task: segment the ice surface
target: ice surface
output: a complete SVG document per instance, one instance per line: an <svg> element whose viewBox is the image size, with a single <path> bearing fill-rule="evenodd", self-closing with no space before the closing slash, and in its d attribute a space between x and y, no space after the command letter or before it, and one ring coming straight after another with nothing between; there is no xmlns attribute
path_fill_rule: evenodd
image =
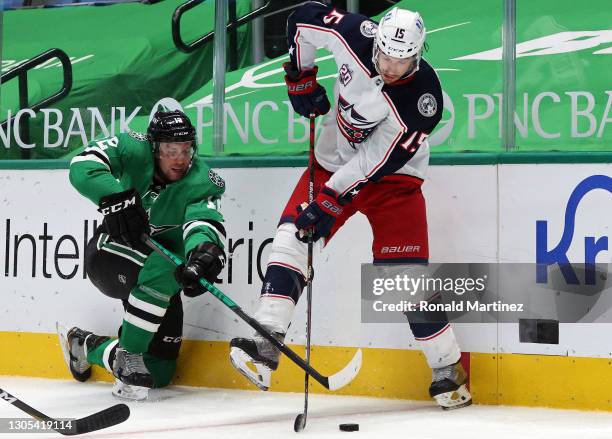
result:
<svg viewBox="0 0 612 439"><path fill-rule="evenodd" d="M311 395L307 427L299 436L320 438L349 436L355 438L465 439L568 438L612 438L612 413L494 406L473 406L445 413L432 403L357 397L318 395ZM231 438L242 439L249 438L270 439L294 437L293 420L303 407L303 395L283 393L183 387L171 387L153 391L154 402L130 403L131 417L123 424L83 436L95 438ZM0 377L0 386L32 406L52 417L83 417L117 403L110 393L111 384L98 382L80 383L69 381L14 377ZM0 418L27 417L24 413L4 401L0 401ZM57 434L38 433L34 434L0 434L1 437L42 439L61 436ZM337 429L339 423L360 423L360 432L342 432Z"/></svg>

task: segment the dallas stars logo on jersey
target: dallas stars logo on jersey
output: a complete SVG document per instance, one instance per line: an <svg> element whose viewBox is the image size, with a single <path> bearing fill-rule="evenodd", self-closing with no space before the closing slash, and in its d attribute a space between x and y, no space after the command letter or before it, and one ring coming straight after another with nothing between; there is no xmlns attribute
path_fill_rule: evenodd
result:
<svg viewBox="0 0 612 439"><path fill-rule="evenodd" d="M208 175L211 181L217 186L221 188L225 187L225 183L222 177L217 174L216 172L211 169L210 168Z"/></svg>

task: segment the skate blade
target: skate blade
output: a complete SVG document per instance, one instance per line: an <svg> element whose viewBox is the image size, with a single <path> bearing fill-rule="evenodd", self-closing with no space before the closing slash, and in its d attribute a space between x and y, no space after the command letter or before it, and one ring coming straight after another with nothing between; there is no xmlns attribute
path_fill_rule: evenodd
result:
<svg viewBox="0 0 612 439"><path fill-rule="evenodd" d="M112 395L121 400L128 401L144 401L148 399L148 395L150 389L146 387L130 385L124 383L117 379L116 378L112 391Z"/></svg>
<svg viewBox="0 0 612 439"><path fill-rule="evenodd" d="M272 373L271 369L264 365L252 361L252 358L241 349L236 347L232 347L230 353L230 360L234 368L238 370L241 374L259 388L261 390L266 391L270 388L271 373ZM255 367L256 371L255 371L249 367L249 363Z"/></svg>
<svg viewBox="0 0 612 439"><path fill-rule="evenodd" d="M69 329L58 322L56 322L56 329L58 336L60 345L63 355L66 364L69 372L70 372L74 379L80 382L84 382L88 380L91 376L91 365L89 365L87 369L81 372L72 368L71 356L70 351L70 346L68 341L68 337Z"/></svg>
<svg viewBox="0 0 612 439"><path fill-rule="evenodd" d="M64 326L58 322L56 322L56 331L58 335L59 341L60 346L63 354L64 359L69 370L70 370L70 358L68 342L67 335L69 329Z"/></svg>
<svg viewBox="0 0 612 439"><path fill-rule="evenodd" d="M434 397L436 401L440 406L444 410L452 410L457 409L468 406L472 404L472 397L465 384L462 384L457 390L440 394Z"/></svg>

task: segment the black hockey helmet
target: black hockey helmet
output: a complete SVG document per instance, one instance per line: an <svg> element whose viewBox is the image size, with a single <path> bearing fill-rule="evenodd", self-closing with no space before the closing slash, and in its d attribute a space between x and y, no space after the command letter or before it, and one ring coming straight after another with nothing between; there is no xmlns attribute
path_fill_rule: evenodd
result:
<svg viewBox="0 0 612 439"><path fill-rule="evenodd" d="M181 111L175 110L173 111L157 111L154 115L148 126L147 135L149 140L153 146L154 152L158 152L160 142L192 142L192 148L195 148L196 138L195 129L189 118Z"/></svg>

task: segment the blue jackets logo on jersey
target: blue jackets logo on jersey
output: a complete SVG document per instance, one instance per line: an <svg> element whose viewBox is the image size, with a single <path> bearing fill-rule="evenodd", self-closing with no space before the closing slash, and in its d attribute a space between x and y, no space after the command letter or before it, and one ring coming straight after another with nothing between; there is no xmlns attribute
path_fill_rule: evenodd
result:
<svg viewBox="0 0 612 439"><path fill-rule="evenodd" d="M366 20L361 23L360 27L360 31L362 35L368 38L374 38L376 34L378 27L377 23L370 21Z"/></svg>
<svg viewBox="0 0 612 439"><path fill-rule="evenodd" d="M350 104L339 94L338 99L337 124L343 136L349 141L350 145L354 148L356 143L363 143L376 127L376 122L369 121L355 111L354 104Z"/></svg>
<svg viewBox="0 0 612 439"><path fill-rule="evenodd" d="M558 244L551 250L547 250L547 221L541 220L536 221L536 259L537 265L536 283L548 283L548 273L547 269L549 265L559 264L563 277L568 284L576 285L580 284L575 272L567 257L567 253L572 242L575 228L576 213L579 203L586 194L595 189L604 189L612 194L612 178L604 175L594 175L585 179L577 185L568 200L565 212L565 220L563 234ZM585 265L585 285L595 285L595 262L597 254L608 249L608 237L604 236L597 238L593 236L586 236L584 261Z"/></svg>
<svg viewBox="0 0 612 439"><path fill-rule="evenodd" d="M431 117L435 115L437 110L437 102L434 96L429 93L425 93L419 98L417 106L419 111L423 116L427 117Z"/></svg>

